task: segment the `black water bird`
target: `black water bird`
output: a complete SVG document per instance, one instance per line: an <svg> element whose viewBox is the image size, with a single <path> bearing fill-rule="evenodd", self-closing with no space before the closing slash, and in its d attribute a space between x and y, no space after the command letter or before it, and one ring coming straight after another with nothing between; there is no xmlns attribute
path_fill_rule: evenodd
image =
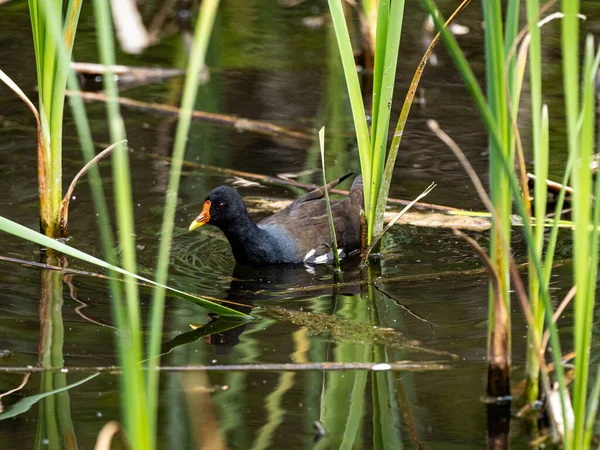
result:
<svg viewBox="0 0 600 450"><path fill-rule="evenodd" d="M190 231L208 223L221 229L230 243L234 257L238 263L250 266L260 266L272 264L292 263L319 264L331 262L333 258L324 187L318 188L301 197L280 211L256 223L252 219L248 213L240 195L235 189L227 186L220 186L211 191L206 198L201 213L189 226ZM359 250L361 238L361 212L363 205L363 190L362 179L359 175L354 181L347 197L331 204L339 255L343 257ZM352 174L348 174L328 184L328 191L334 187Z"/></svg>

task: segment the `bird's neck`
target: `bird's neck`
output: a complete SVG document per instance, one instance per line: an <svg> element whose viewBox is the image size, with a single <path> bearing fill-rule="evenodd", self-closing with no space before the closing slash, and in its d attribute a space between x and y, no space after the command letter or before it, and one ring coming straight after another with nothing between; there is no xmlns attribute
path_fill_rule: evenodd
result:
<svg viewBox="0 0 600 450"><path fill-rule="evenodd" d="M234 222L227 224L227 227L221 228L229 242L231 246L233 254L237 261L243 264L252 264L254 259L258 257L265 251L267 242L269 238L267 234L262 229L258 227L245 210L244 214Z"/></svg>

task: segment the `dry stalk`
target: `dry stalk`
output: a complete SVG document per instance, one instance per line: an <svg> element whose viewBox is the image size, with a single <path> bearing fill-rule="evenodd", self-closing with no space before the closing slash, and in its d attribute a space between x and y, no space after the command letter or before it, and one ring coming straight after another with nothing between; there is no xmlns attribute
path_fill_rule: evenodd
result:
<svg viewBox="0 0 600 450"><path fill-rule="evenodd" d="M109 421L103 426L98 435L94 449L95 450L110 450L112 441L115 435L118 433L121 435L122 444L126 450L130 448L125 441L123 431L119 422L115 421Z"/></svg>
<svg viewBox="0 0 600 450"><path fill-rule="evenodd" d="M118 145L128 143L124 140L113 144L98 154L87 163L76 175L72 181L66 193L61 202L59 210L59 224L62 236L66 236L68 233L68 219L69 205L77 182L86 174L90 167L98 163L109 155Z"/></svg>
<svg viewBox="0 0 600 450"><path fill-rule="evenodd" d="M263 121L252 120L228 115L198 111L192 111L192 119L206 121L218 125L231 126L239 131L247 131L265 135L274 136L280 135L308 142L312 142L314 138L311 134L300 131L295 131ZM146 111L151 111L167 115L180 117L180 108L168 105L150 103L119 96L117 100L120 105L132 109ZM104 93L85 92L79 92L66 90L66 96L80 96L87 101L92 101L107 102L108 98Z"/></svg>

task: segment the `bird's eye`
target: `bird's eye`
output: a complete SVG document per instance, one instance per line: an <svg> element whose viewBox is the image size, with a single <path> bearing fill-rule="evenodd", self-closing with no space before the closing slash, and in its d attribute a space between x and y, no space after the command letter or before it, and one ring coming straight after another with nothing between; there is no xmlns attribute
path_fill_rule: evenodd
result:
<svg viewBox="0 0 600 450"><path fill-rule="evenodd" d="M223 209L225 207L225 203L224 202L220 202L218 205L219 210L220 209Z"/></svg>

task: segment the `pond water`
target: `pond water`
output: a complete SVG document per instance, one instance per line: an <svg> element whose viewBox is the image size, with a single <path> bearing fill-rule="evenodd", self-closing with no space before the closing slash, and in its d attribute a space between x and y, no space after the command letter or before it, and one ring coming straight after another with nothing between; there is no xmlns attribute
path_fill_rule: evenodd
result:
<svg viewBox="0 0 600 450"><path fill-rule="evenodd" d="M374 287L366 290L356 269L347 269L342 288L334 288L332 270L320 267L313 275L303 268L251 271L236 266L223 235L210 226L189 234L186 227L200 210L206 193L231 178L193 165L199 163L270 176L320 167L316 143L258 134L200 122L192 123L177 211L169 284L186 292L244 303L258 319L240 326L212 319L204 309L176 297L166 300L163 366L344 362L388 362L409 360L424 363L420 370L382 372L348 371L165 371L160 378L159 449L215 448L382 448L479 449L488 446L488 421L485 403L488 281L476 254L450 231L396 226L385 239L381 263L373 269ZM264 121L313 133L324 124L330 137L327 161L329 179L360 168L334 39L327 21L316 27L328 13L326 1L280 2L269 0L242 2L224 0L221 5L209 53L210 79L200 90L195 109ZM0 369L44 365L78 368L79 372L34 374L24 381L22 372L0 372L0 391L5 392L27 381L21 390L1 400L5 408L25 398L80 381L100 368L117 364L109 289L104 279L78 273L52 286L56 272L3 260L0 264ZM413 107L398 159L391 196L411 200L434 180L438 185L426 202L476 210L483 210L471 184L449 150L427 129L426 120L433 117L459 144L487 183L486 133L452 63L440 45L437 51L438 64L427 68L421 85L424 102ZM45 448L91 449L103 424L120 418L118 374L106 372L67 391L46 397L18 416L0 422L0 446L4 449ZM142 274L151 275L155 266L170 152L176 120L158 114L123 109L131 153L139 267ZM35 129L31 114L9 90L0 86L0 214L31 228L38 227ZM33 48L27 2L17 1L0 6L0 68L9 74L31 98L37 98ZM407 1L396 94L395 113L424 49L424 15L417 1ZM98 256L102 253L86 179L77 187L70 211L71 245ZM545 84L552 117L561 117L558 24L545 28ZM179 67L185 56L179 35L171 35L138 57L118 53L118 63L142 66ZM471 31L458 39L481 80L484 66L479 4L475 1L458 19ZM123 90L122 96L164 104L177 104L182 80L178 79ZM84 5L74 53L76 61L97 62L91 4ZM523 379L526 326L515 301L513 309L513 385ZM83 165L72 120L67 113L64 130L64 177L69 181ZM561 239L553 293L555 301L562 298L570 286L569 241L566 233ZM39 247L3 234L1 256L39 262ZM242 196L293 199L302 191L270 186L239 187ZM88 103L94 137L101 146L109 140L102 103ZM566 150L564 132L553 128L551 173L562 174ZM514 448L527 448L531 436L524 421L511 420L508 442ZM591 1L585 3L589 30L599 30L598 7ZM560 323L565 351L569 349L571 309ZM107 194L111 200L110 163L101 163ZM525 258L517 229L514 248L518 259ZM142 289L143 311L148 315L150 290ZM94 271L92 267L71 259L69 268ZM320 182L319 172L302 176L302 181ZM446 16L456 2L439 1ZM282 307L289 313L270 314L268 307ZM489 236L482 232L474 236L485 246ZM318 422L326 434L317 442ZM52 308L39 308L50 295ZM208 327L192 330L189 325L210 323ZM445 367L434 371L428 361ZM53 292L41 288L50 280ZM528 121L522 122L525 143Z"/></svg>

